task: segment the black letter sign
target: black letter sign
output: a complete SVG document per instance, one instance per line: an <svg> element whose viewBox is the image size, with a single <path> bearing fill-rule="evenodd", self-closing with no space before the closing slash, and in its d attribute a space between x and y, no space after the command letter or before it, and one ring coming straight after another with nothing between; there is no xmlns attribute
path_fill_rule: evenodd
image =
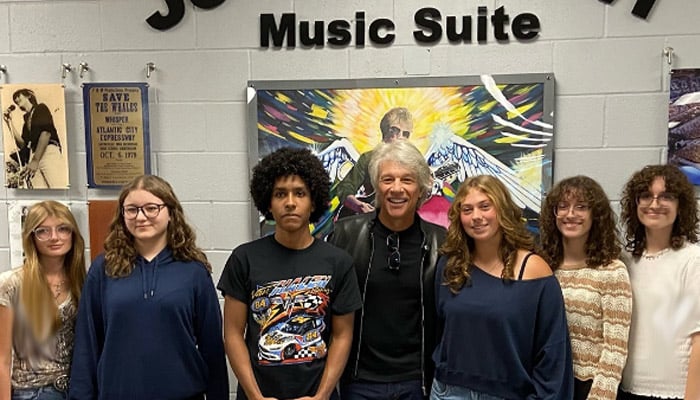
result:
<svg viewBox="0 0 700 400"><path fill-rule="evenodd" d="M184 16L185 10L184 0L164 0L168 8L168 12L165 16L158 11L154 13L145 20L152 27L162 31L170 29L179 23ZM226 0L190 0L195 6L204 9L213 9L221 4Z"/></svg>

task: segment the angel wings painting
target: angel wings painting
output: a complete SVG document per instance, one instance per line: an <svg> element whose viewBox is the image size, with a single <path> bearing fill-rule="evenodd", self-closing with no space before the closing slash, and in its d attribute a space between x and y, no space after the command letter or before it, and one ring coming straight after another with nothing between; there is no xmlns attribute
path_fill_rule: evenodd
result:
<svg viewBox="0 0 700 400"><path fill-rule="evenodd" d="M554 130L551 121L553 117L552 99L545 99L545 94L553 91L544 81L530 77L533 82L505 83L490 75L476 76L473 84L389 88L311 89L279 90L257 88L256 115L257 153L259 159L280 147L301 146L309 148L322 160L332 182L331 209L312 229L317 236L323 236L332 230L333 221L350 213L372 210L373 190L366 177L367 159L375 145L386 139L388 124L381 122L396 109L404 110L404 114L398 114L395 125L404 120L402 135L420 149L433 171L434 181L431 196L418 211L423 219L446 226L448 209L459 186L467 177L484 174L497 176L506 184L517 203L522 207L530 229L537 234L537 221L543 194L551 186ZM355 200L366 202L366 207L350 207L347 197L350 193Z"/></svg>

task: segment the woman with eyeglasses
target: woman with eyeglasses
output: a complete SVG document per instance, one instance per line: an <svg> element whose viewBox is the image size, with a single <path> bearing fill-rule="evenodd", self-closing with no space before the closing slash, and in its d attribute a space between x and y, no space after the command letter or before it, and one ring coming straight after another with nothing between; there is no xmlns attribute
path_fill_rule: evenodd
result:
<svg viewBox="0 0 700 400"><path fill-rule="evenodd" d="M553 268L563 292L573 356L574 380L574 400L597 399L615 399L627 356L627 346L632 307L632 296L629 277L626 266L619 260L621 249L613 210L604 191L597 182L587 176L576 176L563 180L554 186L546 197L540 217L541 254Z"/></svg>
<svg viewBox="0 0 700 400"><path fill-rule="evenodd" d="M228 399L229 392L223 343L220 307L211 276L211 267L205 255L196 245L195 234L186 221L183 209L170 185L159 176L144 175L134 179L121 190L118 207L104 245L105 252L94 260L88 274L80 303L76 329L76 339L69 393L69 399L134 399Z"/></svg>
<svg viewBox="0 0 700 400"><path fill-rule="evenodd" d="M626 248L630 253L627 263L632 286L634 305L630 332L628 360L623 372L619 399L700 399L700 285L700 248L696 244L698 240L698 212L694 188L678 168L671 165L653 165L636 172L626 184L621 201L621 218L625 225Z"/></svg>
<svg viewBox="0 0 700 400"><path fill-rule="evenodd" d="M25 260L21 267L0 274L0 400L20 400L24 399L51 400L65 399L74 340L74 331L77 307L85 277L84 242L72 213L65 205L54 201L44 201L31 206L22 226L22 241Z"/></svg>
<svg viewBox="0 0 700 400"><path fill-rule="evenodd" d="M571 400L573 385L572 364L564 304L561 289L549 266L541 257L533 253L534 242L523 221L521 209L515 204L504 184L494 176L475 176L462 183L449 211L450 224L436 275L436 296L440 342L433 355L437 370L430 397L434 400L556 399Z"/></svg>

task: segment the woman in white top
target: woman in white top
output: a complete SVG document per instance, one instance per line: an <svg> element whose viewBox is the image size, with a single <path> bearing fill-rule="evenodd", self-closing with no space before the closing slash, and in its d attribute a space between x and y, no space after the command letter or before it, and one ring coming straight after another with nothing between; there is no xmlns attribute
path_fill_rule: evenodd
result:
<svg viewBox="0 0 700 400"><path fill-rule="evenodd" d="M21 267L0 274L0 400L56 400L65 399L74 341L74 332L78 301L86 274L84 256L84 242L73 216L66 206L54 201L44 201L31 206L23 225L22 240L25 259Z"/></svg>
<svg viewBox="0 0 700 400"><path fill-rule="evenodd" d="M633 175L624 188L621 204L621 218L626 227L625 237L627 250L631 253L627 263L632 286L634 304L630 334L628 359L624 371L618 399L700 399L700 302L700 248L696 244L698 240L698 211L693 187L677 167L670 165L647 166Z"/></svg>

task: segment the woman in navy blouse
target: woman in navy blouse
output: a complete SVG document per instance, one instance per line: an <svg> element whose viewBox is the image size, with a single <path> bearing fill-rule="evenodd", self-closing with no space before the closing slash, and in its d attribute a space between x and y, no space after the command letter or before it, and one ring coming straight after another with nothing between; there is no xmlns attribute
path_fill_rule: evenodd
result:
<svg viewBox="0 0 700 400"><path fill-rule="evenodd" d="M449 211L450 224L436 275L436 298L441 340L433 355L436 371L430 398L434 400L503 399L571 399L573 394L572 362L564 304L560 287L550 268L542 258L532 252L534 240L523 224L521 209L514 203L502 182L493 176L475 176L463 182Z"/></svg>

